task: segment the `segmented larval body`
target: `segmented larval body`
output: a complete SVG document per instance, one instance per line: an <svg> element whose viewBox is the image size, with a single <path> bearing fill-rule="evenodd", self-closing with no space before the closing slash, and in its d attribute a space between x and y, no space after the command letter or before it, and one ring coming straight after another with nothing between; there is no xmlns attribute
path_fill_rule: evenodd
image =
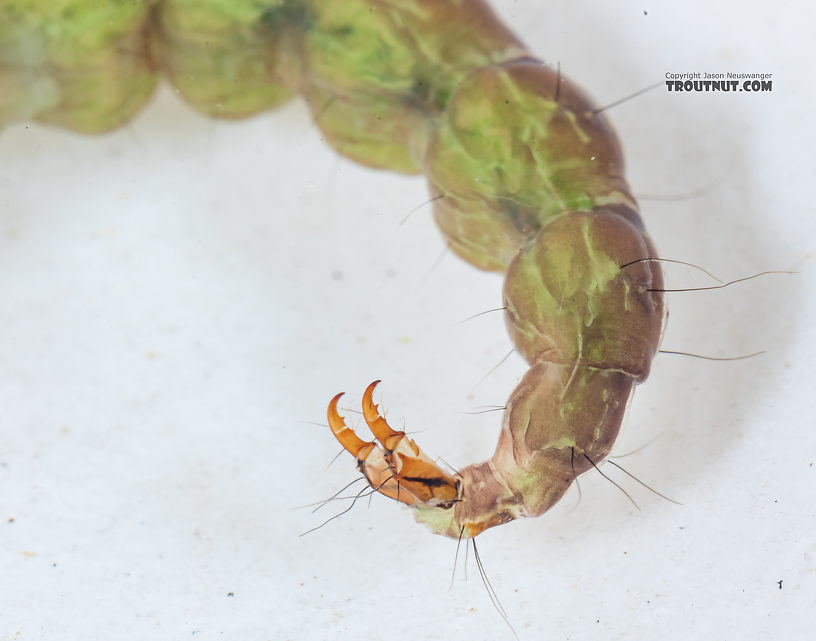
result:
<svg viewBox="0 0 816 641"><path fill-rule="evenodd" d="M659 342L665 315L660 269L651 258L656 256L625 178L620 143L603 114L570 82L532 56L481 0L174 0L110 3L93 0L8 0L0 6L0 123L29 118L85 132L103 132L125 123L145 104L163 74L196 109L217 117L244 117L275 107L295 93L306 99L325 138L339 153L371 167L426 175L433 197L434 216L451 249L476 267L505 273L503 296L507 324L514 346L531 366L508 400L497 448L491 459L448 474L379 416L368 389L363 406L377 441L363 441L344 426L334 400L329 410L329 425L377 491L415 507L416 517L433 531L455 537L470 536L515 518L542 514L561 497L575 478L609 455L635 385L646 378Z"/></svg>

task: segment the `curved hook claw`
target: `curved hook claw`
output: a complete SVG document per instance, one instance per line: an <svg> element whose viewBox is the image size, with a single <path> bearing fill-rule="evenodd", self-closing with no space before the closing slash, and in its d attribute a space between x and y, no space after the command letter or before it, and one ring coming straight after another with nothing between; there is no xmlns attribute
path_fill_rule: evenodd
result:
<svg viewBox="0 0 816 641"><path fill-rule="evenodd" d="M375 445L371 442L364 441L357 436L354 431L347 427L344 420L340 415L337 408L338 401L345 393L339 393L330 401L327 412L328 423L333 434L344 449L359 459L364 459L368 452L361 454L366 447L370 448Z"/></svg>
<svg viewBox="0 0 816 641"><path fill-rule="evenodd" d="M327 413L329 425L333 434L345 449L357 458L358 469L363 473L372 489L409 506L420 504L448 509L460 499L460 483L458 479L445 472L418 447L415 442L407 437L404 431L393 430L379 413L372 399L378 380L370 384L363 395L363 413L366 421L382 448L374 441L364 442L346 425L337 408L338 401L343 394L338 394L330 401Z"/></svg>
<svg viewBox="0 0 816 641"><path fill-rule="evenodd" d="M379 413L377 405L373 403L373 393L380 380L376 380L367 387L363 395L362 403L362 407L365 420L373 434L382 445L386 451L390 451L394 450L400 438L405 436L405 432L393 430Z"/></svg>

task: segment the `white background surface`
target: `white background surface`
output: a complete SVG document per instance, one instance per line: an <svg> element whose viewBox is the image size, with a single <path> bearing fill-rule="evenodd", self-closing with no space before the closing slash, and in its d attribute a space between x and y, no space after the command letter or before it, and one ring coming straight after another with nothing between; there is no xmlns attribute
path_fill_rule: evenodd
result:
<svg viewBox="0 0 816 641"><path fill-rule="evenodd" d="M500 280L446 256L427 207L398 222L427 196L422 180L369 171L340 159L323 143L300 103L242 123L218 122L195 115L166 89L131 125L104 137L83 137L23 122L3 131L0 142L0 639L73 639L511 639L472 566L449 587L455 543L427 533L394 503L378 498L302 539L297 536L341 508L293 510L331 494L356 476L349 455L325 469L338 449L322 423L327 402L336 391L347 390L346 408L356 408L365 384L378 377L390 420L413 431L423 448L459 466L491 454L501 416L463 414L484 405L502 404L526 367L515 355L482 383L478 382L511 348L498 313L455 325L466 316L500 305ZM572 492L546 516L495 528L478 539L483 562L521 639L808 639L816 603L816 433L813 415L815 208L812 193L815 139L812 68L814 9L806 3L598 2L496 2L499 12L534 50L606 104L659 80L666 71L772 72L773 93L670 95L660 88L609 111L626 147L631 182L637 194L705 193L669 202L642 200L645 221L664 256L698 262L725 280L768 269L798 269L797 276L772 276L716 292L669 295L671 315L663 347L721 356L767 351L752 360L720 363L670 356L657 357L650 380L638 390L619 449L623 453L660 438L619 463L684 506L669 504L616 473L642 510L596 474L582 478L582 501ZM668 268L669 285L708 285L703 276Z"/></svg>

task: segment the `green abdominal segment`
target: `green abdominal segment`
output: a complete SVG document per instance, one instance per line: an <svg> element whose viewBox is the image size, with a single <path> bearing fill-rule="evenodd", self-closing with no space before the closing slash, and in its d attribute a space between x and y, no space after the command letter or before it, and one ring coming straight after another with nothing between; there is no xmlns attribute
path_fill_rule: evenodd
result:
<svg viewBox="0 0 816 641"><path fill-rule="evenodd" d="M508 401L497 449L490 460L460 469L461 493L454 505L418 505L415 516L439 534L472 536L514 518L542 514L562 496L575 478L609 455L635 385L647 378L665 320L661 268L648 258L657 256L625 178L621 145L606 118L577 87L531 55L482 0L5 0L0 6L0 126L18 120L35 120L86 133L106 132L128 121L146 104L162 75L195 109L215 117L241 118L272 109L297 94L307 101L327 142L343 155L369 167L426 175L434 202L434 217L452 251L478 268L506 273L503 296L510 339L531 366Z"/></svg>

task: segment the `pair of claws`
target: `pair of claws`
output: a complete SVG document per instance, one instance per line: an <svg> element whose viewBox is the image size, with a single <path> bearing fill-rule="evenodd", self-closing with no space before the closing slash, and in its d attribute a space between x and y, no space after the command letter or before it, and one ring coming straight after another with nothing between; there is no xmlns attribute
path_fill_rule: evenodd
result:
<svg viewBox="0 0 816 641"><path fill-rule="evenodd" d="M380 380L371 383L365 391L362 401L363 414L366 422L376 440L366 441L359 438L352 429L348 428L338 412L337 405L342 393L336 395L329 404L327 415L330 429L344 449L357 458L357 466L372 488L384 495L410 506L423 505L446 509L451 507L459 500L460 480L445 472L429 457L402 431L393 430L379 413L377 405L372 400L374 390Z"/></svg>

